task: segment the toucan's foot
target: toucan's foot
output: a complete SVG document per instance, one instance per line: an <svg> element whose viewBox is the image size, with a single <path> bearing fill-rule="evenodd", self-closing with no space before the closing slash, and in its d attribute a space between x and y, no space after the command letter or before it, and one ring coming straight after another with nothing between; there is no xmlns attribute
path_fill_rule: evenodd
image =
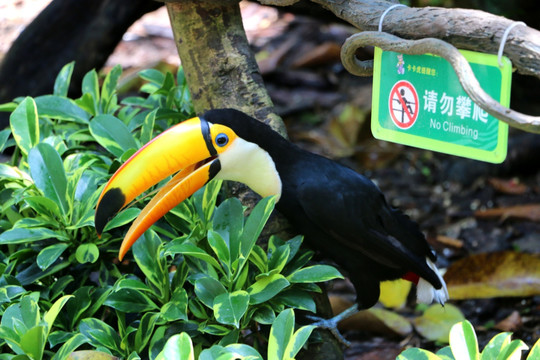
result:
<svg viewBox="0 0 540 360"><path fill-rule="evenodd" d="M351 346L350 342L345 339L338 329L338 323L343 320L355 314L359 311L358 309L358 305L354 303L354 305L335 316L329 319L326 319L311 315L307 315L306 317L314 321L313 325L330 331L338 341L347 347Z"/></svg>

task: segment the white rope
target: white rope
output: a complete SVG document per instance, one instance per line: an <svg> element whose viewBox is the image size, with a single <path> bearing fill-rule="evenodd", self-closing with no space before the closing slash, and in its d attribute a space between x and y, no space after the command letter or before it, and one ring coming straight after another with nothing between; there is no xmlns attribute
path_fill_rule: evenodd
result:
<svg viewBox="0 0 540 360"><path fill-rule="evenodd" d="M507 40L507 38L510 32L515 26L520 25L527 26L524 22L518 21L520 22L514 22L510 25L508 26L503 35L501 41L498 52L498 63L500 67L503 67L502 60L503 52L505 44Z"/></svg>
<svg viewBox="0 0 540 360"><path fill-rule="evenodd" d="M394 4L386 9L381 16L381 17L379 21L378 30L380 32L382 32L382 26L384 18L387 14L388 12L397 7L407 7L407 5L401 4Z"/></svg>

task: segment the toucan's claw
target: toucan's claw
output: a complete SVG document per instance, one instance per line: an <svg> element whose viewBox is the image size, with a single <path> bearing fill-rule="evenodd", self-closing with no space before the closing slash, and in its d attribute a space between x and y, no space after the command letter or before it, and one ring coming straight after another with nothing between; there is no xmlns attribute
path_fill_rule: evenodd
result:
<svg viewBox="0 0 540 360"><path fill-rule="evenodd" d="M344 346L348 347L352 344L347 340L345 339L338 329L338 323L350 317L358 312L358 304L353 305L339 314L329 319L326 319L311 315L306 315L307 318L315 322L310 324L330 331L338 341L344 345Z"/></svg>

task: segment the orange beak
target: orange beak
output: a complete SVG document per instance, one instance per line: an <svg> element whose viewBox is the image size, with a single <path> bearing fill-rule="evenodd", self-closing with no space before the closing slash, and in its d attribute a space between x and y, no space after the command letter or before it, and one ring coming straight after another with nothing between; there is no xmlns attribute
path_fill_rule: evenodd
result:
<svg viewBox="0 0 540 360"><path fill-rule="evenodd" d="M139 195L165 178L177 173L154 197L141 212L128 231L121 245L118 258L122 260L128 250L141 235L160 218L203 186L219 172L221 167L212 138L211 124L197 117L183 122L169 129L158 136L144 146L138 151L119 168L106 185L98 201L95 216L95 225L97 232L101 234L108 221Z"/></svg>

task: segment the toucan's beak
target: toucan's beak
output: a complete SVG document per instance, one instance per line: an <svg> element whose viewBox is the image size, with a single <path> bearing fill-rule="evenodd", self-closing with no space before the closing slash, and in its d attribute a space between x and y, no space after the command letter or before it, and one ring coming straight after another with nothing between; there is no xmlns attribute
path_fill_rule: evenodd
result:
<svg viewBox="0 0 540 360"><path fill-rule="evenodd" d="M183 122L167 130L144 146L122 165L107 183L98 201L95 216L95 225L97 232L101 234L107 222L136 197L149 188L169 176L177 173L155 196L142 211L129 230L124 239L119 252L119 256L121 260L134 242L157 220L204 185L218 173L221 167L213 141L213 133L218 130L209 129L213 125L200 118L194 118Z"/></svg>

